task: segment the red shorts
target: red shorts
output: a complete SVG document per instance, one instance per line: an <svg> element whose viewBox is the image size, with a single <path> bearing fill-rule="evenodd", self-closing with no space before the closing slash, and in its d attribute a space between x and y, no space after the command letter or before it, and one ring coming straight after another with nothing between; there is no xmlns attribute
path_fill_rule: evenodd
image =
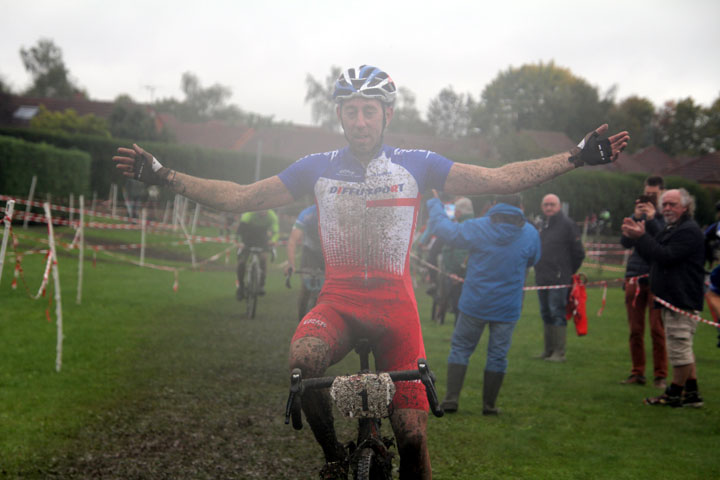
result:
<svg viewBox="0 0 720 480"><path fill-rule="evenodd" d="M412 291L401 284L393 288L389 285L376 289L340 289L326 284L318 299L318 303L303 319L298 326L292 340L308 337L319 338L330 346L331 364L337 363L349 353L358 338L368 338L373 346L376 370L384 371L417 369L418 358L425 358L425 354L416 302ZM420 381L396 383L396 392L392 404L395 409L418 409L428 411L429 407L424 386Z"/></svg>

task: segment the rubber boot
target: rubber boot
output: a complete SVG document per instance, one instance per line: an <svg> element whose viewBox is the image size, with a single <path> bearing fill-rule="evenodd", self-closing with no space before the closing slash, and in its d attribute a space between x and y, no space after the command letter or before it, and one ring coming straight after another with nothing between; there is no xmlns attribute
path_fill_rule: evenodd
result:
<svg viewBox="0 0 720 480"><path fill-rule="evenodd" d="M551 325L552 333L552 354L547 358L545 360L550 362L561 363L566 361L565 353L566 337L566 325Z"/></svg>
<svg viewBox="0 0 720 480"><path fill-rule="evenodd" d="M496 400L500 390L505 374L504 372L497 372L485 370L484 372L483 391L483 415L497 415L500 410L496 406Z"/></svg>
<svg viewBox="0 0 720 480"><path fill-rule="evenodd" d="M534 358L543 360L547 358L551 355L552 351L551 332L551 326L543 322L544 330L543 329L544 345L544 351L539 355Z"/></svg>
<svg viewBox="0 0 720 480"><path fill-rule="evenodd" d="M467 365L449 363L447 371L447 387L445 397L440 406L441 406L446 413L453 413L458 410L459 402L459 397L462 387L467 369Z"/></svg>

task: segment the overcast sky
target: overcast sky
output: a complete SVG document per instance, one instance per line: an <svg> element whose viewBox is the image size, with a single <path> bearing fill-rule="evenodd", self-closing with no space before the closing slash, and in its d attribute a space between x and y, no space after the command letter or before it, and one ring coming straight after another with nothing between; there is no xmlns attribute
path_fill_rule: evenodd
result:
<svg viewBox="0 0 720 480"><path fill-rule="evenodd" d="M217 83L232 88L231 102L246 110L302 124L311 123L311 107L304 102L307 74L323 80L333 65L347 67L367 63L386 69L398 85L406 87L416 94L419 109L424 113L431 98L448 85L478 97L485 86L503 70L525 64L552 61L604 91L616 84L618 101L634 94L648 98L657 105L689 96L706 106L720 95L720 0L611 0L592 2L551 0L537 1L351 1L331 0L261 1L176 1L0 0L0 77L17 91L31 84L19 56L20 47L33 47L40 38L50 38L62 49L64 61L74 80L96 100L111 100L123 92L142 102L164 97L182 98L180 83L182 72L194 72L205 87Z"/></svg>

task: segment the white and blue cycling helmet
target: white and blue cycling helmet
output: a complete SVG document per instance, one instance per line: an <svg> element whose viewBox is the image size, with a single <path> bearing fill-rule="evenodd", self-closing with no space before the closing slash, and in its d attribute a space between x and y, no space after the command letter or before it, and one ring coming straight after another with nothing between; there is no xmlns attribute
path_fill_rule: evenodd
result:
<svg viewBox="0 0 720 480"><path fill-rule="evenodd" d="M335 83L333 95L333 99L338 103L357 97L376 99L387 105L393 106L396 96L396 86L388 74L376 67L365 65L361 65L360 67L347 69L341 73Z"/></svg>

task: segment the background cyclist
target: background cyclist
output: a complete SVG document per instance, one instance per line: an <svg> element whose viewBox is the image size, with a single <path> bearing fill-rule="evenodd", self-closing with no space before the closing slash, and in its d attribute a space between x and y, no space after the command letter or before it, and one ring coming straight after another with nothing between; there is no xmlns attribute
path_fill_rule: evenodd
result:
<svg viewBox="0 0 720 480"><path fill-rule="evenodd" d="M315 195L326 267L325 285L316 305L299 324L290 346L290 368L300 368L306 377L316 377L351 351L355 337L364 336L375 342L375 365L382 370L416 368L416 361L425 354L409 268L410 245L422 194L433 187L458 196L514 192L537 185L585 164L596 165L614 161L630 139L626 131L602 139L608 125L601 126L570 151L548 157L491 168L453 162L433 152L392 148L383 144L384 131L393 118L396 86L388 74L374 67L365 65L343 71L335 84L336 112L349 146L343 149L302 158L277 175L249 185L193 177L162 166L152 155L135 144L132 149L120 148L114 159L126 176L168 186L175 192L220 210L238 211L261 210L288 204L308 194ZM390 418L400 454L400 478L429 479L431 475L426 433L428 406L423 386L413 382L399 382L393 401L393 413ZM328 392L311 391L303 395L303 411L326 457L325 477L342 477L347 470L345 449L336 439Z"/></svg>
<svg viewBox="0 0 720 480"><path fill-rule="evenodd" d="M276 243L279 237L279 224L277 214L272 210L247 212L242 215L237 230L237 234L243 244L237 251L237 285L236 298L241 301L244 297L244 280L246 263L249 257L251 247L259 247L264 250L260 255L260 267L261 271L259 296L265 294L264 286L266 278L267 258L267 250Z"/></svg>
<svg viewBox="0 0 720 480"><path fill-rule="evenodd" d="M302 211L297 218L288 239L287 254L288 263L284 271L286 276L296 270L296 255L298 247L302 246L300 267L304 272L316 270L324 270L324 262L318 229L318 223L317 206L313 204ZM303 273L298 300L298 321L302 319L308 311L308 302L314 289L318 288L322 285L323 279L317 279L307 273Z"/></svg>

